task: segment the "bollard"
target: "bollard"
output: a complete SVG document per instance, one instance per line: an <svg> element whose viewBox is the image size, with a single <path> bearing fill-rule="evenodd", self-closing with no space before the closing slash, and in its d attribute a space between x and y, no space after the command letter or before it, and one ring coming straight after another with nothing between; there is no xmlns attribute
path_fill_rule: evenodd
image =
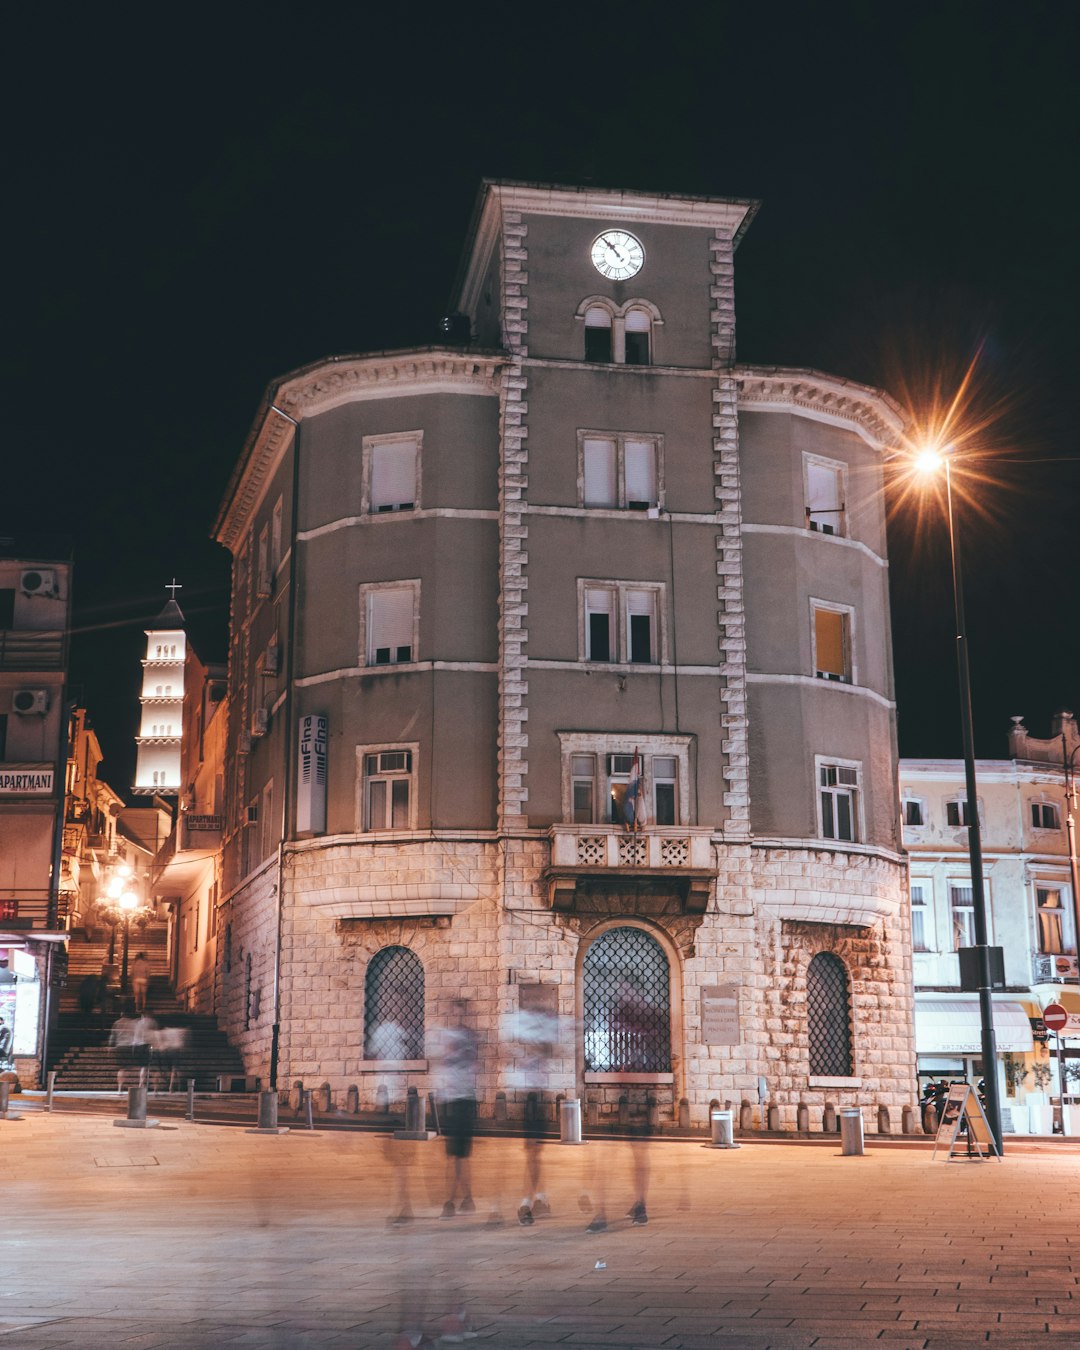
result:
<svg viewBox="0 0 1080 1350"><path fill-rule="evenodd" d="M752 1105L747 1101L743 1101L740 1106L739 1121L739 1129L743 1132L749 1132L752 1128Z"/></svg>
<svg viewBox="0 0 1080 1350"><path fill-rule="evenodd" d="M587 1123L592 1127L599 1125L599 1103L595 1093L587 1095L586 1101L586 1117Z"/></svg>
<svg viewBox="0 0 1080 1350"><path fill-rule="evenodd" d="M129 1088L127 1115L125 1119L117 1119L113 1121L114 1126L133 1128L154 1128L159 1126L160 1122L156 1119L147 1118L147 1087L143 1085Z"/></svg>
<svg viewBox="0 0 1080 1350"><path fill-rule="evenodd" d="M729 1109L723 1110L710 1110L711 1144L706 1147L731 1149L741 1147L734 1140L734 1112Z"/></svg>
<svg viewBox="0 0 1080 1350"><path fill-rule="evenodd" d="M405 1129L411 1133L418 1133L424 1130L425 1124L423 1117L423 1104L415 1087L409 1087L407 1091Z"/></svg>
<svg viewBox="0 0 1080 1350"><path fill-rule="evenodd" d="M0 1081L0 1119L7 1119L10 1097L10 1083L7 1081Z"/></svg>
<svg viewBox="0 0 1080 1350"><path fill-rule="evenodd" d="M375 1111L381 1113L388 1113L390 1108L389 1103L389 1093L386 1084L381 1084L376 1088L375 1099ZM357 1105L357 1112L359 1109L359 1105Z"/></svg>
<svg viewBox="0 0 1080 1350"><path fill-rule="evenodd" d="M690 1128L690 1108L688 1099L684 1097L679 1100L678 1111L678 1126L681 1131L688 1131Z"/></svg>
<svg viewBox="0 0 1080 1350"><path fill-rule="evenodd" d="M498 1091L495 1096L494 1111L494 1118L496 1122L503 1123L508 1119L507 1109L507 1100L505 1091Z"/></svg>
<svg viewBox="0 0 1080 1350"><path fill-rule="evenodd" d="M887 1135L891 1133L891 1127L889 1107L885 1104L879 1104L877 1114L879 1134Z"/></svg>
<svg viewBox="0 0 1080 1350"><path fill-rule="evenodd" d="M332 1099L332 1091L329 1082L325 1082L319 1089L320 1101L320 1110L324 1113L329 1113L333 1110Z"/></svg>
<svg viewBox="0 0 1080 1350"><path fill-rule="evenodd" d="M649 1094L646 1099L646 1117L649 1130L653 1132L657 1130L659 1125L659 1110L657 1098Z"/></svg>
<svg viewBox="0 0 1080 1350"><path fill-rule="evenodd" d="M842 1108L840 1112L841 1152L842 1156L862 1156L864 1152L864 1140L862 1111L858 1108Z"/></svg>
<svg viewBox="0 0 1080 1350"><path fill-rule="evenodd" d="M47 1079L47 1091L45 1107L45 1111L50 1112L52 1109L55 1084L57 1074L56 1071L49 1071Z"/></svg>
<svg viewBox="0 0 1080 1350"><path fill-rule="evenodd" d="M560 1129L560 1144L579 1145L583 1143L582 1134L581 1107L580 1099L576 1098L561 1100L559 1109Z"/></svg>
<svg viewBox="0 0 1080 1350"><path fill-rule="evenodd" d="M903 1135L910 1135L914 1134L914 1112L912 1107L909 1103L902 1108L901 1127Z"/></svg>
<svg viewBox="0 0 1080 1350"><path fill-rule="evenodd" d="M347 1112L354 1115L359 1113L359 1093L357 1084L352 1084L347 1088L346 1103L346 1108Z"/></svg>
<svg viewBox="0 0 1080 1350"><path fill-rule="evenodd" d="M293 1093L295 1097L295 1115L299 1118L303 1111L304 1099L304 1089L302 1080L295 1080L293 1086Z"/></svg>
<svg viewBox="0 0 1080 1350"><path fill-rule="evenodd" d="M925 1109L923 1123L924 1133L928 1135L936 1135L938 1127L938 1118L936 1109L933 1104L929 1104Z"/></svg>
<svg viewBox="0 0 1080 1350"><path fill-rule="evenodd" d="M767 1109L767 1127L770 1132L779 1132L781 1128L780 1123L780 1118L779 1107L774 1104L770 1104Z"/></svg>
<svg viewBox="0 0 1080 1350"><path fill-rule="evenodd" d="M797 1113L797 1131L804 1134L809 1132L809 1108L807 1104L802 1102L798 1104Z"/></svg>
<svg viewBox="0 0 1080 1350"><path fill-rule="evenodd" d="M563 1102L567 1099L565 1093L558 1093L555 1098L553 1120L557 1125L561 1120L561 1110ZM540 1117L543 1118L543 1110Z"/></svg>
<svg viewBox="0 0 1080 1350"><path fill-rule="evenodd" d="M835 1105L831 1103L826 1103L823 1112L823 1132L828 1133L835 1133L837 1130L837 1118Z"/></svg>
<svg viewBox="0 0 1080 1350"><path fill-rule="evenodd" d="M196 1079L187 1079L187 1089L188 1101L186 1115L186 1119L193 1122L195 1118L195 1093Z"/></svg>
<svg viewBox="0 0 1080 1350"><path fill-rule="evenodd" d="M259 1091L258 1098L258 1111L257 1126L246 1131L247 1133L280 1135L290 1132L288 1127L278 1127L278 1116L279 1102L277 1092L272 1090Z"/></svg>
<svg viewBox="0 0 1080 1350"><path fill-rule="evenodd" d="M304 1092L304 1104L306 1117L307 1127L310 1131L314 1129L313 1118L313 1090L309 1089Z"/></svg>
<svg viewBox="0 0 1080 1350"><path fill-rule="evenodd" d="M723 1109L730 1109L730 1102L725 1102L722 1109L719 1099L713 1098L708 1104L708 1115L711 1120L711 1113L716 1110Z"/></svg>
<svg viewBox="0 0 1080 1350"><path fill-rule="evenodd" d="M630 1102L628 1093L622 1093L619 1098L618 1103L618 1122L620 1126L627 1126L630 1122Z"/></svg>

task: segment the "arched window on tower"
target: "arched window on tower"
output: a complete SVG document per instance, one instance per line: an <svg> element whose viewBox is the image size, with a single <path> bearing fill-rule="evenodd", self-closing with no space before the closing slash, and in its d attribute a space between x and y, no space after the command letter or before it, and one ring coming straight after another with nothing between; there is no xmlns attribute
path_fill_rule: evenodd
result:
<svg viewBox="0 0 1080 1350"><path fill-rule="evenodd" d="M597 305L589 308L585 315L585 361L611 362L613 358L613 341L612 314L607 308Z"/></svg>
<svg viewBox="0 0 1080 1350"><path fill-rule="evenodd" d="M406 1061L423 1059L425 1054L425 984L423 964L415 952L403 946L389 946L378 951L370 960L365 979L364 1030L364 1059L371 1060Z"/></svg>
<svg viewBox="0 0 1080 1350"><path fill-rule="evenodd" d="M844 963L835 955L822 952L813 957L807 971L807 994L809 1057L809 1071L812 1076L851 1077L853 1070L851 1028L851 1001L848 974Z"/></svg>
<svg viewBox="0 0 1080 1350"><path fill-rule="evenodd" d="M649 365L651 361L651 344L652 318L646 310L638 308L630 308L625 315L625 364Z"/></svg>
<svg viewBox="0 0 1080 1350"><path fill-rule="evenodd" d="M583 1026L585 1069L593 1073L662 1073L671 1072L670 975L667 957L658 941L640 927L624 926L606 930L592 942L585 956L583 968Z"/></svg>

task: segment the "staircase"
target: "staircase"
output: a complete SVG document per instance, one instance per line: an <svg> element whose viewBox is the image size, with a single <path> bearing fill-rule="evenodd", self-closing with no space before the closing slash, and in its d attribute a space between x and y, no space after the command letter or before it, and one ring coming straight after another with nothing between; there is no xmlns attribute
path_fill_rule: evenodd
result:
<svg viewBox="0 0 1080 1350"><path fill-rule="evenodd" d="M56 1086L57 1091L116 1092L116 1056L108 1042L112 1023L120 1011L120 997L113 989L109 1008L103 1013L86 1014L80 1007L80 985L88 975L98 976L108 953L108 941L76 934L69 944L68 981L61 994L58 1022L50 1035L48 1068L57 1071ZM217 1026L216 1017L188 1014L177 1000L168 979L165 921L152 921L141 931L131 933L128 968L136 953L144 951L151 969L146 1012L162 1027L184 1027L188 1033L187 1046L176 1059L175 1090L185 1090L188 1079L195 1079L197 1092L217 1091L219 1076L242 1077L245 1073L240 1055ZM149 1085L153 1089L167 1085L153 1060ZM120 965L120 940L118 936L116 965Z"/></svg>

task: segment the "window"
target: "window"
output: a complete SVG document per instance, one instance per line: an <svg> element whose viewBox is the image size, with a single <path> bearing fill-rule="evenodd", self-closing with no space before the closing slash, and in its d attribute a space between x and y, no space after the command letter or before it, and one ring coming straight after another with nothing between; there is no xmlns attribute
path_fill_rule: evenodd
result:
<svg viewBox="0 0 1080 1350"><path fill-rule="evenodd" d="M582 617L580 627L580 658L586 661L658 664L666 658L660 620L663 588L661 584L637 585L628 583L579 581L579 604Z"/></svg>
<svg viewBox="0 0 1080 1350"><path fill-rule="evenodd" d="M283 499L279 496L273 508L271 527L270 569L272 575L276 575L282 560Z"/></svg>
<svg viewBox="0 0 1080 1350"><path fill-rule="evenodd" d="M1066 923L1065 893L1061 887L1037 886L1036 891L1039 952L1043 954L1074 954L1076 949L1070 923Z"/></svg>
<svg viewBox="0 0 1080 1350"><path fill-rule="evenodd" d="M4 713L0 715L0 763L6 759L6 746L7 736L8 714Z"/></svg>
<svg viewBox="0 0 1080 1350"><path fill-rule="evenodd" d="M953 799L946 802L946 821L948 826L956 828L967 828L970 824L970 819L968 803L965 799Z"/></svg>
<svg viewBox="0 0 1080 1350"><path fill-rule="evenodd" d="M810 962L807 972L807 998L809 1070L811 1076L851 1077L853 1070L851 1031L851 1002L848 975L843 962L832 953L817 953Z"/></svg>
<svg viewBox="0 0 1080 1350"><path fill-rule="evenodd" d="M271 580L269 568L269 536L268 527L264 526L260 533L258 544L258 563L256 583L256 594L261 597L268 597L271 593Z"/></svg>
<svg viewBox="0 0 1080 1350"><path fill-rule="evenodd" d="M419 589L419 581L393 585L378 585L362 588L362 600L365 619L365 661L367 665L382 665L411 662L415 659Z"/></svg>
<svg viewBox="0 0 1080 1350"><path fill-rule="evenodd" d="M592 432L579 432L579 475L581 504L585 507L647 511L658 506L661 500L662 438L632 434Z"/></svg>
<svg viewBox="0 0 1080 1350"><path fill-rule="evenodd" d="M418 505L421 432L410 432L377 437L365 437L363 442L364 464L367 509L372 515L412 510Z"/></svg>
<svg viewBox="0 0 1080 1350"><path fill-rule="evenodd" d="M668 959L658 941L642 929L628 926L607 929L590 944L583 965L583 1027L585 1071L604 1073L667 1073L671 1072L670 979Z"/></svg>
<svg viewBox="0 0 1080 1350"><path fill-rule="evenodd" d="M1031 804L1031 815L1033 827L1037 829L1056 830L1060 828L1057 806L1052 803L1039 802Z"/></svg>
<svg viewBox="0 0 1080 1350"><path fill-rule="evenodd" d="M625 364L646 365L650 364L651 348L650 340L652 327L651 317L647 311L635 308L627 311L625 318Z"/></svg>
<svg viewBox="0 0 1080 1350"><path fill-rule="evenodd" d="M905 827L922 827L925 823L925 804L921 799L909 798L904 798L901 803L902 821Z"/></svg>
<svg viewBox="0 0 1080 1350"><path fill-rule="evenodd" d="M648 301L638 297L619 306L606 297L592 296L579 305L575 317L584 323L584 359L588 362L640 365L650 365L654 358L654 330L664 322L658 309Z"/></svg>
<svg viewBox="0 0 1080 1350"><path fill-rule="evenodd" d="M912 882L910 888L912 936L913 951L922 952L930 950L927 940L927 920L928 916L926 892L927 888L925 883L918 883Z"/></svg>
<svg viewBox="0 0 1080 1350"><path fill-rule="evenodd" d="M585 347L584 360L594 362L611 362L613 358L613 330L611 313L606 307L592 306L585 312Z"/></svg>
<svg viewBox="0 0 1080 1350"><path fill-rule="evenodd" d="M401 945L381 948L370 960L365 978L364 1025L364 1056L365 1060L412 1061L423 1059L425 1052L425 981L423 965L416 953Z"/></svg>
<svg viewBox="0 0 1080 1350"><path fill-rule="evenodd" d="M851 842L858 840L858 800L859 772L857 766L834 763L819 763L819 797L821 817L821 837Z"/></svg>
<svg viewBox="0 0 1080 1350"><path fill-rule="evenodd" d="M852 675L850 636L851 610L819 604L812 601L814 662L815 673L818 678L847 683L851 683Z"/></svg>
<svg viewBox="0 0 1080 1350"><path fill-rule="evenodd" d="M414 752L409 749L391 749L363 753L362 801L362 831L400 830L414 828L413 815L413 772Z"/></svg>
<svg viewBox="0 0 1080 1350"><path fill-rule="evenodd" d="M0 588L0 630L11 630L14 626L15 588Z"/></svg>
<svg viewBox="0 0 1080 1350"><path fill-rule="evenodd" d="M973 892L971 884L950 883L949 887L952 928L952 946L954 951L964 947L969 947L975 944Z"/></svg>
<svg viewBox="0 0 1080 1350"><path fill-rule="evenodd" d="M805 516L807 528L813 531L830 535L841 535L845 533L845 466L839 463L804 454L804 467L806 498Z"/></svg>
<svg viewBox="0 0 1080 1350"><path fill-rule="evenodd" d="M683 823L680 816L680 799L686 770L685 755L637 753L632 746L614 751L576 752L569 755L569 820L576 824L626 824L626 797L631 785L637 777L645 809L636 813L637 822L644 825L675 826ZM635 757L639 765L635 771Z"/></svg>

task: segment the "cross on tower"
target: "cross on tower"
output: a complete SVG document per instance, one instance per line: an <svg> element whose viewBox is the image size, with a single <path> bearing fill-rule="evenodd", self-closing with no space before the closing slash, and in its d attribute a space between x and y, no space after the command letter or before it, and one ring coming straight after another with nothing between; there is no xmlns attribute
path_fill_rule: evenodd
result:
<svg viewBox="0 0 1080 1350"><path fill-rule="evenodd" d="M166 584L165 589L172 591L171 599L175 602L175 591L182 588L182 584L175 582L175 576L171 583Z"/></svg>

